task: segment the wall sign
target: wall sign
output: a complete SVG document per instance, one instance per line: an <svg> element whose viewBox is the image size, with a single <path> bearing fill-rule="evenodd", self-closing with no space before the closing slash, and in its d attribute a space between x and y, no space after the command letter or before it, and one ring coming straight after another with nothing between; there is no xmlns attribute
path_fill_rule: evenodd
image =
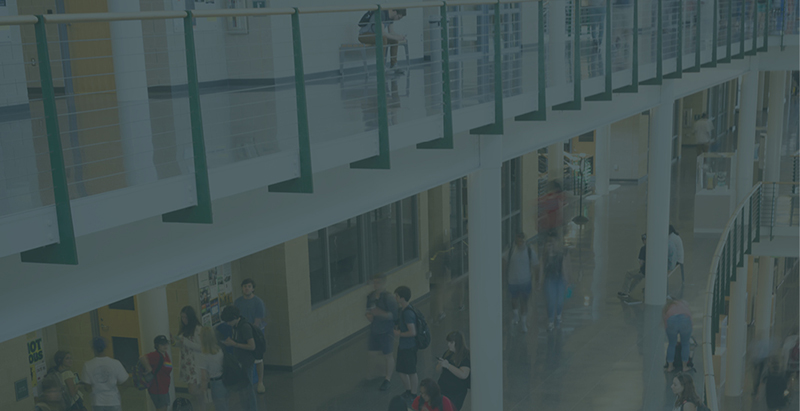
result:
<svg viewBox="0 0 800 411"><path fill-rule="evenodd" d="M198 274L198 278L200 293L200 315L203 326L213 326L221 322L220 315L222 308L233 303L231 276L231 266L229 263L211 269Z"/></svg>
<svg viewBox="0 0 800 411"><path fill-rule="evenodd" d="M29 367L30 365L31 384L33 387L37 387L38 382L42 380L46 374L47 369L41 337L39 337L28 341L27 346L28 357Z"/></svg>
<svg viewBox="0 0 800 411"><path fill-rule="evenodd" d="M23 379L15 382L14 385L15 396L17 401L23 400L29 396L28 389L27 379Z"/></svg>

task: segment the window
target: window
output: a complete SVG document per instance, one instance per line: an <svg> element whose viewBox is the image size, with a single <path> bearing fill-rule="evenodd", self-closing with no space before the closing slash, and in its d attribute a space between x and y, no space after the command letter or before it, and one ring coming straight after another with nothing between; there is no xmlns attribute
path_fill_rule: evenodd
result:
<svg viewBox="0 0 800 411"><path fill-rule="evenodd" d="M449 255L449 264L452 278L460 277L468 272L468 197L467 178L465 177L450 182L450 244L452 249Z"/></svg>
<svg viewBox="0 0 800 411"><path fill-rule="evenodd" d="M349 291L358 286L365 284L368 278L375 274L387 272L410 262L419 257L418 210L417 197L413 196L405 199L338 223L311 233L307 237L308 244L311 300L312 305L316 305Z"/></svg>
<svg viewBox="0 0 800 411"><path fill-rule="evenodd" d="M501 193L502 197L501 201L502 213L502 246L504 250L513 242L513 238L521 229L521 217L520 213L521 203L521 158L516 158L503 163L501 171Z"/></svg>

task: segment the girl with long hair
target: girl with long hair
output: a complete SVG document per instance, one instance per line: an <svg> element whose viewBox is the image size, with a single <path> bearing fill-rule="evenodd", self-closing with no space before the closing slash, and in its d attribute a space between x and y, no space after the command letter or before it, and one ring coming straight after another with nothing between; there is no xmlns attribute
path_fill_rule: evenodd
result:
<svg viewBox="0 0 800 411"><path fill-rule="evenodd" d="M198 411L205 411L205 390L201 384L199 371L197 367L197 357L201 354L202 348L200 342L200 332L202 327L193 307L189 306L185 306L180 310L181 319L178 336L175 340L175 344L181 348L180 355L180 377L188 386L189 392L193 397L193 401Z"/></svg>
<svg viewBox="0 0 800 411"><path fill-rule="evenodd" d="M56 373L60 381L63 382L62 389L67 395L63 396L70 401L65 406L68 411L85 411L86 409L83 400L83 393L79 388L80 381L78 377L71 369L73 362L71 352L60 350L54 354L54 366L50 372Z"/></svg>
<svg viewBox="0 0 800 411"><path fill-rule="evenodd" d="M223 363L224 354L218 344L215 331L210 327L203 327L200 332L200 337L202 349L202 354L198 359L198 365L201 375L201 386L210 386L212 399L214 403L214 407L216 411L227 411L228 392L222 381Z"/></svg>
<svg viewBox="0 0 800 411"><path fill-rule="evenodd" d="M416 411L455 411L450 399L442 395L440 388L436 382L429 378L425 378L420 384L419 391L420 395L416 397L412 405L412 409Z"/></svg>
<svg viewBox="0 0 800 411"><path fill-rule="evenodd" d="M672 391L676 396L673 411L697 411L698 407L702 402L695 389L694 383L692 377L688 374L682 373L673 378L673 382L671 386Z"/></svg>
<svg viewBox="0 0 800 411"><path fill-rule="evenodd" d="M446 339L448 346L448 350L440 357L435 369L441 372L438 382L442 394L451 400L454 406L456 411L462 408L467 392L470 387L470 353L462 333L458 331L453 331L447 335Z"/></svg>

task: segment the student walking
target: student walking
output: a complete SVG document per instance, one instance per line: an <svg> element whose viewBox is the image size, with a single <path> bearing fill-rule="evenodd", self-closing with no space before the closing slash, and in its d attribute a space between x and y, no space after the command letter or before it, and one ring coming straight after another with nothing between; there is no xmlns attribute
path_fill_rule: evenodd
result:
<svg viewBox="0 0 800 411"><path fill-rule="evenodd" d="M92 341L92 347L95 357L84 364L82 374L84 383L92 386L92 411L120 411L122 410L120 393L117 386L124 383L128 380L128 374L125 368L118 360L109 357L104 353L107 346L105 340L101 337L95 337Z"/></svg>
<svg viewBox="0 0 800 411"><path fill-rule="evenodd" d="M397 326L394 330L394 335L399 338L396 366L396 370L400 375L405 391L402 395L406 400L416 397L415 392L418 384L417 365L417 347L415 338L416 334L416 314L409 304L411 296L411 292L409 288L405 286L396 287L394 294L400 312Z"/></svg>
<svg viewBox="0 0 800 411"><path fill-rule="evenodd" d="M197 356L201 354L200 337L199 335L201 326L199 320L193 307L189 306L182 307L180 314L181 318L179 332L177 338L173 338L174 343L181 348L180 355L180 379L187 384L191 396L199 411L205 411L205 389L201 387L199 371L197 368Z"/></svg>
<svg viewBox="0 0 800 411"><path fill-rule="evenodd" d="M471 375L470 351L466 345L463 334L458 331L454 331L448 334L446 338L448 349L439 359L435 369L441 372L438 382L442 395L450 399L454 407L455 411L459 411L463 406L471 381L470 375Z"/></svg>
<svg viewBox="0 0 800 411"><path fill-rule="evenodd" d="M429 378L426 378L421 382L419 387L420 395L415 398L411 408L416 411L455 411L452 403L448 397L442 395L440 388L436 382Z"/></svg>
<svg viewBox="0 0 800 411"><path fill-rule="evenodd" d="M562 321L562 313L568 278L565 262L565 251L557 242L557 235L551 234L548 238L545 247L545 252L539 281L540 285L544 282L544 287L547 300L548 326L548 331L552 331L556 326L560 326Z"/></svg>
<svg viewBox="0 0 800 411"><path fill-rule="evenodd" d="M256 345L253 333L253 327L241 315L239 309L234 306L226 306L221 313L221 320L231 327L232 331L232 336L222 341L224 345L233 348L233 355L239 363L247 376L252 375L252 371L254 366ZM247 377L246 384L240 391L240 400L244 411L257 411L257 402L253 385L251 379Z"/></svg>
<svg viewBox="0 0 800 411"><path fill-rule="evenodd" d="M673 269L676 265L680 265L681 275L681 284L683 284L685 280L684 259L684 249L682 240L679 234L675 229L673 225L669 224L669 236L670 254L669 269Z"/></svg>
<svg viewBox="0 0 800 411"><path fill-rule="evenodd" d="M75 373L70 369L73 365L73 359L71 353L67 351L60 350L55 353L54 358L55 367L51 370L58 377L65 400L68 400L65 405L66 411L86 411L83 399L83 393L80 388L81 381Z"/></svg>
<svg viewBox="0 0 800 411"><path fill-rule="evenodd" d="M635 286L645 278L646 260L646 234L642 234L641 239L643 244L639 251L638 258L639 268L627 272L622 287L622 291L618 291L618 296L625 299L630 298L630 294Z"/></svg>
<svg viewBox="0 0 800 411"><path fill-rule="evenodd" d="M379 388L381 392L389 389L394 368L393 350L394 346L394 326L397 315L397 303L395 299L385 288L385 278L381 275L374 275L372 279L373 290L367 297L367 306L365 316L370 323L370 332L368 350L371 354L381 354L385 367L383 381Z"/></svg>
<svg viewBox="0 0 800 411"><path fill-rule="evenodd" d="M241 282L242 295L234 301L234 306L238 308L242 316L260 332L263 334L266 327L266 309L263 300L255 295L255 283L253 279L247 278ZM261 394L265 393L265 388L263 382L264 364L263 366L263 358L255 358L255 363L258 379L256 387L257 392Z"/></svg>
<svg viewBox="0 0 800 411"><path fill-rule="evenodd" d="M155 376L148 387L148 391L155 407L157 411L166 411L169 407L171 402L169 392L171 379L171 375L173 366L168 352L170 348L169 341L165 335L160 335L154 338L154 351L140 357L139 361L147 372Z"/></svg>
<svg viewBox="0 0 800 411"><path fill-rule="evenodd" d="M697 411L698 407L702 402L696 392L693 380L689 374L681 373L673 378L671 388L676 397L673 407L673 411Z"/></svg>
<svg viewBox="0 0 800 411"><path fill-rule="evenodd" d="M215 411L228 411L228 392L222 381L224 353L218 345L215 331L210 327L202 327L200 334L200 338L202 349L202 354L198 358L198 367L200 371L201 386L210 388Z"/></svg>
<svg viewBox="0 0 800 411"><path fill-rule="evenodd" d="M682 371L687 372L690 370L688 364L690 351L689 347L692 334L692 326L691 311L687 302L682 300L672 299L670 298L662 311L662 318L665 328L668 340L668 345L666 357L666 367L668 372L674 371L674 367L673 362L675 358L675 354L678 336L680 336Z"/></svg>
<svg viewBox="0 0 800 411"><path fill-rule="evenodd" d="M528 301L532 288L532 281L535 271L539 264L538 257L533 249L525 244L526 238L525 233L521 232L516 235L514 244L509 249L504 259L503 269L508 283L508 288L512 303L512 310L513 314L512 325L519 324L521 319L521 327L523 332L527 332L527 319Z"/></svg>

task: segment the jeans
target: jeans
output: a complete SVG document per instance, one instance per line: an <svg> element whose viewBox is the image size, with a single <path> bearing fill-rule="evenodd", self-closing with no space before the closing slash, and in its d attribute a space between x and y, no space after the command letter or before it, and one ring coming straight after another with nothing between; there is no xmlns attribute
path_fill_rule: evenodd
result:
<svg viewBox="0 0 800 411"><path fill-rule="evenodd" d="M224 385L221 379L219 380L214 380L209 382L210 389L215 411L227 411L228 407L228 390Z"/></svg>
<svg viewBox="0 0 800 411"><path fill-rule="evenodd" d="M560 276L559 278L555 279L546 278L544 286L547 299L547 305L548 319L550 323L553 323L555 316L561 315L564 301L566 284L564 277Z"/></svg>
<svg viewBox="0 0 800 411"><path fill-rule="evenodd" d="M256 397L255 388L253 384L248 380L248 384L244 387L238 390L239 398L240 403L243 411L257 411L257 401ZM250 365L253 367L255 365Z"/></svg>
<svg viewBox="0 0 800 411"><path fill-rule="evenodd" d="M640 270L636 269L637 270L631 270L626 273L625 279L623 283L622 290L624 293L629 294L631 293L635 286L645 278L644 274L642 274Z"/></svg>
<svg viewBox="0 0 800 411"><path fill-rule="evenodd" d="M667 363L671 363L674 359L677 340L678 335L680 335L681 345L681 359L685 364L689 359L690 347L690 343L692 332L692 322L690 316L683 314L673 315L667 319L666 330L668 341L667 355L666 358Z"/></svg>

